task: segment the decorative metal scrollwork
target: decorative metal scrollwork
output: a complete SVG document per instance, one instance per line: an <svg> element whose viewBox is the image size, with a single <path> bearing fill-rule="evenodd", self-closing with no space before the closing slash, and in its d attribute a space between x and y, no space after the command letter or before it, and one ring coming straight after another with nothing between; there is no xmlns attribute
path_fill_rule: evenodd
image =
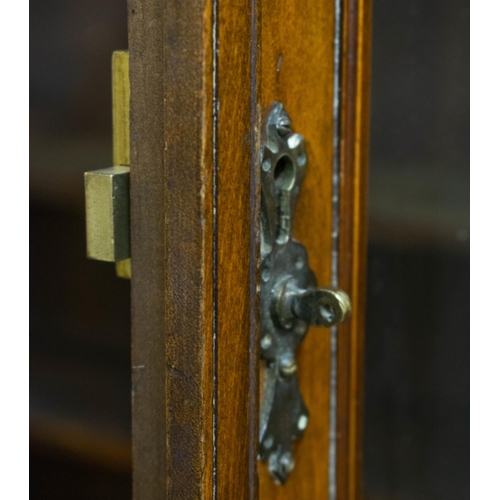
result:
<svg viewBox="0 0 500 500"><path fill-rule="evenodd" d="M350 300L343 291L329 287L317 288L315 275L309 266L307 252L304 246L292 238L292 223L301 185L305 176L308 160L303 136L293 131L290 118L280 103L275 103L269 113L264 132L261 168L262 202L261 215L261 337L260 342L261 356L266 362L264 389L260 412L259 458L267 461L269 472L278 483L283 484L294 467L292 451L292 442L303 435L308 423L309 414L299 389L295 351L306 335L309 325L330 327L346 319L350 314Z"/></svg>

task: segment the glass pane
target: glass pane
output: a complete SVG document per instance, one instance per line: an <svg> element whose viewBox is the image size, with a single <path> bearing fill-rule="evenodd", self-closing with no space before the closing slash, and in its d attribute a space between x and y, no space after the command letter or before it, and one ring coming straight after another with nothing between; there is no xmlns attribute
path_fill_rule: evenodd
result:
<svg viewBox="0 0 500 500"><path fill-rule="evenodd" d="M469 5L468 1L420 0L405 2L375 0L374 5L370 185L369 197L369 248L366 347L365 484L366 499L464 499L469 497L469 70Z"/></svg>

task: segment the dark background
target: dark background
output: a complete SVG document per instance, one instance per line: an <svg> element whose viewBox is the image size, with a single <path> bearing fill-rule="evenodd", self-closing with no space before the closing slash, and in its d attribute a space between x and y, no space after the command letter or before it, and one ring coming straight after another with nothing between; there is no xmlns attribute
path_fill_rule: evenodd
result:
<svg viewBox="0 0 500 500"><path fill-rule="evenodd" d="M469 499L469 97L469 3L464 0L430 0L404 1L374 0L372 79L371 157L369 192L369 236L365 384L365 483L367 499Z"/></svg>
<svg viewBox="0 0 500 500"><path fill-rule="evenodd" d="M369 243L366 351L365 450L365 490L367 499L464 499L469 497L469 24L469 4L464 0L418 0L410 2L374 0L371 156L369 211ZM83 171L111 166L111 120L110 57L113 50L127 48L126 0L88 0L84 2L48 0L30 5L30 315L31 321L30 374L30 488L33 499L129 499L131 495L130 418L130 359L129 282L115 278L113 266L85 259Z"/></svg>

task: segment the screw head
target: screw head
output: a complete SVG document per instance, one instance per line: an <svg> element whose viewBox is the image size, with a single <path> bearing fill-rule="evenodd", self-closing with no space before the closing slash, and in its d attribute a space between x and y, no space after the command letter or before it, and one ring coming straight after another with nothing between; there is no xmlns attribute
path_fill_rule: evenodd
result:
<svg viewBox="0 0 500 500"><path fill-rule="evenodd" d="M262 349L266 350L271 346L272 342L272 340L270 336L269 335L265 335L261 340L260 344Z"/></svg>
<svg viewBox="0 0 500 500"><path fill-rule="evenodd" d="M271 275L269 268L265 267L264 267L261 272L261 277L262 281L267 282L269 279Z"/></svg>
<svg viewBox="0 0 500 500"><path fill-rule="evenodd" d="M279 370L281 375L285 377L290 376L297 371L297 366L294 359L292 355L288 354L284 354L279 360Z"/></svg>
<svg viewBox="0 0 500 500"><path fill-rule="evenodd" d="M290 118L286 115L281 115L279 119L278 118L277 128L278 134L283 137L284 136L291 132L291 122Z"/></svg>
<svg viewBox="0 0 500 500"><path fill-rule="evenodd" d="M290 452L285 452L280 458L280 464L286 474L289 474L293 469L295 465L294 460Z"/></svg>
<svg viewBox="0 0 500 500"><path fill-rule="evenodd" d="M274 442L274 439L272 435L269 435L264 441L263 443L264 447L265 448L269 450L272 446Z"/></svg>
<svg viewBox="0 0 500 500"><path fill-rule="evenodd" d="M308 422L308 418L307 415L301 415L298 420L297 424L297 428L301 431L304 431L307 426Z"/></svg>
<svg viewBox="0 0 500 500"><path fill-rule="evenodd" d="M297 148L303 144L304 140L304 139L301 134L295 133L292 135L287 139L288 147L293 150Z"/></svg>
<svg viewBox="0 0 500 500"><path fill-rule="evenodd" d="M268 172L270 170L271 166L271 160L268 158L267 158L263 161L262 165L262 169L266 172Z"/></svg>

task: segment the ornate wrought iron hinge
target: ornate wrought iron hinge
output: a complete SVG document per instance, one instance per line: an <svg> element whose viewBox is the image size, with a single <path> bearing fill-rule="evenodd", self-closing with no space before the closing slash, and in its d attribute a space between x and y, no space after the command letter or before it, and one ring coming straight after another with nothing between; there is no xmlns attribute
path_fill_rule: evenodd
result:
<svg viewBox="0 0 500 500"><path fill-rule="evenodd" d="M346 319L350 314L351 306L347 294L340 290L329 287L317 288L315 275L309 266L306 248L292 238L292 225L294 212L307 166L307 156L303 137L293 131L290 118L280 103L275 103L268 116L264 131L261 167L262 200L261 233L261 356L266 362L264 389L260 413L259 458L267 461L270 474L280 484L285 482L293 468L292 442L303 434L307 426L309 414L299 389L295 351L306 335L309 325L330 327Z"/></svg>

